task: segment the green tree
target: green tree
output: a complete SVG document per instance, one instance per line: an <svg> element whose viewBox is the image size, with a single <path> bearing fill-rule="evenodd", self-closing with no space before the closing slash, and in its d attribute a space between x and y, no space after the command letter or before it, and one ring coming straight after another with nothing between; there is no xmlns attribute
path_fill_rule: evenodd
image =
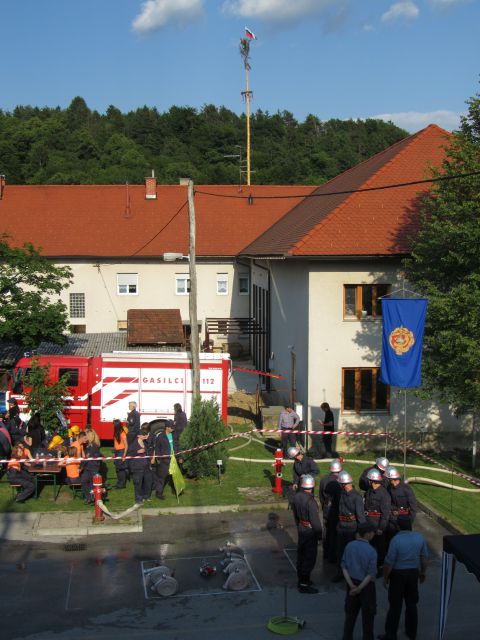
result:
<svg viewBox="0 0 480 640"><path fill-rule="evenodd" d="M26 244L21 248L11 247L4 238L0 243L0 294L2 301L0 312L0 339L15 342L24 346L35 347L43 340L59 343L64 341L63 334L68 326L67 308L58 297L63 289L71 283L71 270L67 267L58 267L40 255L39 251L30 244Z"/></svg>
<svg viewBox="0 0 480 640"><path fill-rule="evenodd" d="M181 451L191 449L228 437L228 433L225 425L220 418L217 404L213 399L206 401L196 398L193 403L192 412L187 426L181 436L180 442ZM224 442L201 450L186 454L183 468L188 476L196 479L216 476L217 472L216 460L222 459L224 466L228 457L228 450Z"/></svg>
<svg viewBox="0 0 480 640"><path fill-rule="evenodd" d="M50 430L58 429L59 425L57 413L63 411L64 403L64 398L69 393L67 384L68 378L68 374L66 374L56 381L52 383L50 375L50 364L41 365L38 358L31 358L31 367L26 376L24 382L26 403L31 416L38 413L40 416L43 427Z"/></svg>
<svg viewBox="0 0 480 640"><path fill-rule="evenodd" d="M423 374L425 392L438 395L444 401L450 404L457 414L468 413L473 414L474 436L475 442L480 414L480 227L480 175L465 178L441 181L434 184L429 194L422 199L420 206L422 216L420 229L413 239L411 259L407 262L407 278L421 292L428 297L429 303L425 334L425 352ZM453 136L441 169L435 173L447 176L480 171L480 120L475 119L473 109L479 106L479 96L468 103L470 107L468 114L463 120L460 132ZM474 446L473 467L476 464Z"/></svg>

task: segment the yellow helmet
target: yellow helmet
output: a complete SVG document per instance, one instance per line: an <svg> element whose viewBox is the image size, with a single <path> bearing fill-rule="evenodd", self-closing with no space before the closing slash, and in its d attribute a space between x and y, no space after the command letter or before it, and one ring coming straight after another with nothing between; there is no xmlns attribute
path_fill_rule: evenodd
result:
<svg viewBox="0 0 480 640"><path fill-rule="evenodd" d="M50 450L56 446L61 444L63 443L63 439L61 436L57 435L54 435L52 439L48 446L49 451Z"/></svg>
<svg viewBox="0 0 480 640"><path fill-rule="evenodd" d="M75 434L76 435L78 435L80 432L80 428L76 425L74 425L68 429L68 436L70 437Z"/></svg>

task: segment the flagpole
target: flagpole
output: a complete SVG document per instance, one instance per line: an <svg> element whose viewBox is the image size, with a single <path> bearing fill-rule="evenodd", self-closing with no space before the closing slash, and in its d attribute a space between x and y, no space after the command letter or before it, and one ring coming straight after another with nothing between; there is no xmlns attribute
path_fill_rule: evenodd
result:
<svg viewBox="0 0 480 640"><path fill-rule="evenodd" d="M245 65L246 77L246 107L247 129L247 184L249 187L251 183L250 168L251 170L250 157L250 102L249 79L249 65Z"/></svg>
<svg viewBox="0 0 480 640"><path fill-rule="evenodd" d="M251 186L251 144L250 121L250 107L251 95L252 93L249 88L249 76L250 64L249 60L250 46L250 41L256 39L255 34L245 27L245 37L240 39L240 53L244 64L246 77L246 90L241 94L245 97L246 107L247 141L247 185Z"/></svg>
<svg viewBox="0 0 480 640"><path fill-rule="evenodd" d="M406 479L406 469L407 447L407 393L405 388L404 390L404 451L403 472L403 476L404 482Z"/></svg>

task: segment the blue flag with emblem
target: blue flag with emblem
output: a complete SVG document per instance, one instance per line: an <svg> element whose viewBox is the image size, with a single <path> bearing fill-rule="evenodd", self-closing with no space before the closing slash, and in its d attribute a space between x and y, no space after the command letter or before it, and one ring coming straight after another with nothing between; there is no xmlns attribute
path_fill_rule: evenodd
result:
<svg viewBox="0 0 480 640"><path fill-rule="evenodd" d="M383 319L382 346L380 380L386 384L406 388L417 387L421 386L421 366L424 328L428 301L424 298L416 299L394 298L383 298L381 302Z"/></svg>

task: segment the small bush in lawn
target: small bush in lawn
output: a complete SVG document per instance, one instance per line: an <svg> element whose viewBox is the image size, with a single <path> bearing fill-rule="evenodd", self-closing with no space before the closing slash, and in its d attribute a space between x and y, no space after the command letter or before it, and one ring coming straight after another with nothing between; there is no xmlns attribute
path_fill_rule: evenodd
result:
<svg viewBox="0 0 480 640"><path fill-rule="evenodd" d="M227 437L229 434L225 425L220 417L217 403L213 400L204 401L198 398L194 401L189 421L180 439L180 446L181 450L191 449ZM217 473L216 461L222 459L224 470L228 456L228 451L225 442L205 449L185 455L183 469L189 478L202 478L215 477Z"/></svg>

